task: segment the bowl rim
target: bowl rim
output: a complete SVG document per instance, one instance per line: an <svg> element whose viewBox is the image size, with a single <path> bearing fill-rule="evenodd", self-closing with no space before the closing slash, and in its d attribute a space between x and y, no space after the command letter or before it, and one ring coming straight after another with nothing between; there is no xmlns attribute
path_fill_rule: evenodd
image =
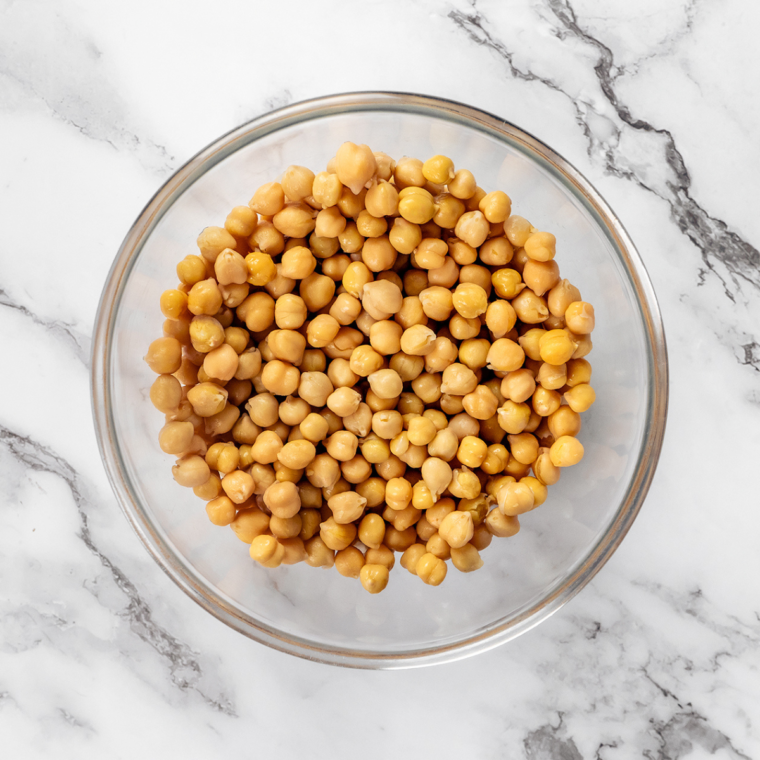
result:
<svg viewBox="0 0 760 760"><path fill-rule="evenodd" d="M309 660L346 667L376 669L400 669L453 661L489 650L528 631L555 613L591 580L619 546L639 512L651 484L663 442L668 406L668 357L661 314L649 276L631 238L602 196L576 168L542 141L508 121L480 109L442 98L394 91L362 91L323 96L302 101L279 108L236 127L201 149L162 184L140 213L123 240L107 277L96 313L91 358L91 393L93 418L99 450L109 480L127 520L158 565L190 598L225 624L259 643ZM110 403L111 334L127 279L146 239L169 208L196 179L231 154L262 136L291 125L341 113L377 110L414 113L452 121L518 145L558 178L583 204L617 251L636 296L647 339L649 397L646 411L647 423L641 445L638 465L611 524L566 579L517 616L459 641L419 650L385 653L321 645L283 633L234 608L233 603L178 559L159 528L153 524L134 491L121 460Z"/></svg>

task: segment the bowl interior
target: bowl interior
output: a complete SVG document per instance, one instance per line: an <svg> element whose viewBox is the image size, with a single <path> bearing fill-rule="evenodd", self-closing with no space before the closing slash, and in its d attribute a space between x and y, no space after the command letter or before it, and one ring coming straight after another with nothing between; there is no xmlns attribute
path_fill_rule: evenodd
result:
<svg viewBox="0 0 760 760"><path fill-rule="evenodd" d="M215 157L216 165L199 169L157 217L129 263L111 318L105 371L113 445L133 502L125 507L161 547L164 565L173 567L215 613L223 608L245 634L322 659L326 651L353 658L399 658L436 651L455 651L460 644L486 639L492 631L533 622L551 612L551 599L563 593L594 560L593 555L628 502L651 424L652 353L636 288L614 240L583 193L516 134L510 137L444 113L369 109L315 114L240 138ZM160 293L176 283L175 263L196 250L195 239L204 226L222 223L231 206L247 203L257 185L278 177L288 164L302 164L319 172L344 140L366 143L397 158L405 154L425 158L438 152L451 156L457 166L471 169L484 189L505 189L513 201L513 211L557 235L560 272L580 288L584 299L595 304L597 319L591 363L598 402L585 416L580 437L587 450L581 465L564 471L544 506L523 517L521 533L511 539L496 539L484 553L485 566L475 574L461 574L452 567L443 586L430 589L397 565L386 592L370 597L357 582L330 571L318 571L302 564L270 571L256 566L231 530L210 525L202 502L171 479L172 458L160 452L156 439L163 418L151 405L147 392L154 377L142 359L151 340L161 335Z"/></svg>

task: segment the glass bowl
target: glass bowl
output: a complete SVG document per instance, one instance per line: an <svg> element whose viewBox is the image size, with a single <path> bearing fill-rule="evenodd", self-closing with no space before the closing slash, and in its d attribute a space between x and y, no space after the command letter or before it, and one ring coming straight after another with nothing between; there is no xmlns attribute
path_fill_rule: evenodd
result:
<svg viewBox="0 0 760 760"><path fill-rule="evenodd" d="M159 565L186 594L226 624L256 641L311 660L354 667L399 668L450 661L490 649L527 631L558 610L598 572L625 536L644 500L656 466L665 426L667 402L667 356L659 309L641 259L616 216L584 177L550 148L518 128L491 115L457 103L409 94L357 92L294 104L247 123L211 144L175 173L153 197L126 236L105 284L97 316L92 365L93 410L100 449L110 481L128 520ZM380 595L368 595L357 581L303 564L267 570L257 566L231 530L210 525L201 501L171 478L172 459L160 451L156 436L164 420L150 403L148 391L154 377L142 358L150 342L162 334L159 295L176 282L175 265L185 254L197 252L195 241L201 227L222 223L231 207L248 201L257 186L280 175L287 165L300 164L320 171L344 140L367 144L394 157L444 154L473 172L482 188L507 190L516 212L557 235L560 270L596 308L597 321L592 356L597 402L585 416L581 437L587 452L581 464L565 471L544 506L524 516L518 536L494 541L484 553L485 566L475 574L461 574L452 568L441 587L428 587L397 565L387 589Z"/></svg>

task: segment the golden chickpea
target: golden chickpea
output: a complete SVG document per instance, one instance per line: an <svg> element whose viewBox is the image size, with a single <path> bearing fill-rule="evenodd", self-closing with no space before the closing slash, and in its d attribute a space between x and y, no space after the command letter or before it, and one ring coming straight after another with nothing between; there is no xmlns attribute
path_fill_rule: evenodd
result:
<svg viewBox="0 0 760 760"><path fill-rule="evenodd" d="M316 455L316 449L313 443L305 439L300 440L296 440L286 443L278 453L277 457L280 462L287 467L294 470L304 469L312 462Z"/></svg>
<svg viewBox="0 0 760 760"><path fill-rule="evenodd" d="M353 578L359 578L361 570L365 563L364 556L359 549L352 547L348 547L336 553L335 560L335 567L342 576Z"/></svg>
<svg viewBox="0 0 760 760"><path fill-rule="evenodd" d="M558 266L554 260L544 261L536 261L531 259L526 262L522 275L524 281L531 290L539 296L542 296L551 290L559 281L559 270Z"/></svg>
<svg viewBox="0 0 760 760"><path fill-rule="evenodd" d="M240 416L240 410L234 405L227 403L221 411L211 417L207 417L204 421L204 433L206 437L215 437L230 432Z"/></svg>
<svg viewBox="0 0 760 760"><path fill-rule="evenodd" d="M357 530L356 526L352 524L341 524L336 521L334 517L330 517L325 521L320 524L320 537L327 547L335 551L341 551L351 545L356 538Z"/></svg>
<svg viewBox="0 0 760 760"><path fill-rule="evenodd" d="M504 516L514 516L525 513L533 509L537 506L533 492L527 484L519 482L509 482L497 491L497 497L499 509Z"/></svg>
<svg viewBox="0 0 760 760"><path fill-rule="evenodd" d="M584 448L578 439L571 436L566 435L558 438L552 445L550 449L550 455L551 463L557 467L565 467L575 465L583 458L584 452Z"/></svg>
<svg viewBox="0 0 760 760"><path fill-rule="evenodd" d="M488 222L493 223L504 223L509 216L511 209L511 200L507 194L501 191L494 191L484 196L479 202L478 207L483 213Z"/></svg>
<svg viewBox="0 0 760 760"><path fill-rule="evenodd" d="M314 567L331 568L334 564L335 554L333 550L329 549L319 535L314 535L313 537L305 541L304 547L306 554L305 561L309 566Z"/></svg>
<svg viewBox="0 0 760 760"><path fill-rule="evenodd" d="M160 298L160 308L163 315L168 318L174 320L178 320L185 317L187 312L188 296L183 291L172 289L163 292Z"/></svg>
<svg viewBox="0 0 760 760"><path fill-rule="evenodd" d="M188 421L171 421L166 424L159 433L158 439L161 450L168 454L179 455L186 451L190 445L195 432L192 423Z"/></svg>
<svg viewBox="0 0 760 760"><path fill-rule="evenodd" d="M483 471L490 475L495 475L501 473L505 468L509 459L509 453L505 446L499 443L488 446L487 455L481 466Z"/></svg>
<svg viewBox="0 0 760 760"><path fill-rule="evenodd" d="M158 374L165 374L170 375L179 370L182 362L182 346L177 339L169 337L163 337L155 340L150 344L147 354L144 358L151 370Z"/></svg>
<svg viewBox="0 0 760 760"><path fill-rule="evenodd" d="M230 525L236 517L236 508L234 503L226 496L219 496L208 501L206 507L206 511L210 521L215 525L220 526Z"/></svg>
<svg viewBox="0 0 760 760"><path fill-rule="evenodd" d="M443 265L436 269L428 270L428 282L430 286L439 286L449 288L453 287L457 281L459 276L459 266L450 256L446 256Z"/></svg>
<svg viewBox="0 0 760 760"><path fill-rule="evenodd" d="M509 443L511 457L521 464L530 465L536 458L538 454L538 441L531 433L521 433L520 434L508 435L507 439Z"/></svg>
<svg viewBox="0 0 760 760"><path fill-rule="evenodd" d="M468 319L463 317L459 314L455 314L451 319L449 323L449 329L453 338L462 341L472 339L480 333L481 323L478 318Z"/></svg>
<svg viewBox="0 0 760 760"><path fill-rule="evenodd" d="M365 246L372 239L378 238L386 233L388 226L387 221L383 218L374 217L366 208L361 211L356 219L357 231L364 237L369 239L365 241ZM395 257L395 249L391 249Z"/></svg>
<svg viewBox="0 0 760 760"><path fill-rule="evenodd" d="M330 303L335 292L335 282L328 277L315 272L302 280L299 289L299 294L304 301L308 309L313 312L318 311Z"/></svg>
<svg viewBox="0 0 760 760"><path fill-rule="evenodd" d="M336 205L342 193L343 187L337 175L326 172L320 172L314 176L311 193L315 200L324 208L328 208Z"/></svg>
<svg viewBox="0 0 760 760"><path fill-rule="evenodd" d="M208 276L204 259L196 255L188 255L176 266L176 272L181 283L191 286L198 282L207 278ZM224 245L219 251L229 246Z"/></svg>
<svg viewBox="0 0 760 760"><path fill-rule="evenodd" d="M150 397L151 401L156 408L163 413L169 413L177 410L182 400L182 388L178 379L170 374L163 374L158 376L150 388Z"/></svg>
<svg viewBox="0 0 760 760"><path fill-rule="evenodd" d="M466 200L472 197L475 193L477 189L477 185L473 174L468 170L461 169L456 172L451 180L447 183L449 192L455 197L461 199Z"/></svg>
<svg viewBox="0 0 760 760"><path fill-rule="evenodd" d="M523 245L526 255L531 259L538 261L548 261L554 258L556 251L556 239L553 234L546 232L534 232L528 236Z"/></svg>
<svg viewBox="0 0 760 760"><path fill-rule="evenodd" d="M472 538L474 534L474 525L472 516L469 512L461 511L454 511L444 517L438 530L438 535L445 540L452 549L456 548L460 548L468 543Z"/></svg>
<svg viewBox="0 0 760 760"><path fill-rule="evenodd" d="M412 356L424 356L433 351L436 335L432 330L420 324L415 324L404 331L400 339L400 346L402 351L406 354Z"/></svg>
<svg viewBox="0 0 760 760"><path fill-rule="evenodd" d="M595 391L589 384L579 384L564 393L564 397L568 405L573 412L580 413L587 411L595 400Z"/></svg>
<svg viewBox="0 0 760 760"><path fill-rule="evenodd" d="M567 363L567 377L566 384L571 388L581 384L588 384L591 378L592 370L590 363L586 360L581 358L572 360Z"/></svg>
<svg viewBox="0 0 760 760"><path fill-rule="evenodd" d="M356 225L353 221L349 221L342 233L338 235L339 244L342 251L349 254L359 252L363 248L364 239L358 232Z"/></svg>
<svg viewBox="0 0 760 760"><path fill-rule="evenodd" d="M453 230L458 220L465 211L464 203L449 193L443 193L435 197L437 208L433 221L440 227L446 229Z"/></svg>
<svg viewBox="0 0 760 760"><path fill-rule="evenodd" d="M463 464L469 467L475 468L480 467L487 455L487 444L482 440L474 436L468 435L461 440L457 454L458 460Z"/></svg>
<svg viewBox="0 0 760 760"><path fill-rule="evenodd" d="M485 385L479 385L473 392L464 396L463 401L464 410L472 417L478 420L487 420L495 415L498 407L498 400L494 393Z"/></svg>
<svg viewBox="0 0 760 760"><path fill-rule="evenodd" d="M513 299L521 293L526 286L523 282L520 273L510 268L504 268L498 270L492 274L491 278L492 284L498 295L502 298L509 299Z"/></svg>
<svg viewBox="0 0 760 760"><path fill-rule="evenodd" d="M399 287L394 283L380 279L373 282L367 282L364 286L361 293L361 300L363 308L376 320L385 320L400 310L403 302L403 296Z"/></svg>
<svg viewBox="0 0 760 760"><path fill-rule="evenodd" d="M320 407L325 406L328 397L334 391L334 387L328 376L321 372L304 372L301 376L298 388L298 395L313 407Z"/></svg>
<svg viewBox="0 0 760 760"><path fill-rule="evenodd" d="M422 234L419 225L411 222L402 217L398 217L393 220L393 224L389 232L389 242L396 251L402 254L410 254L415 250L422 240Z"/></svg>
<svg viewBox="0 0 760 760"><path fill-rule="evenodd" d="M364 589L373 594L379 593L387 587L389 576L389 571L387 567L379 564L371 564L367 563L362 566L359 575L361 583Z"/></svg>
<svg viewBox="0 0 760 760"><path fill-rule="evenodd" d="M400 562L401 566L414 575L416 575L416 565L419 560L427 551L424 544L414 543L403 552Z"/></svg>
<svg viewBox="0 0 760 760"><path fill-rule="evenodd" d="M428 445L428 454L432 457L436 457L448 462L455 457L459 446L459 441L455 433L449 429L445 429L437 432L434 438Z"/></svg>
<svg viewBox="0 0 760 760"><path fill-rule="evenodd" d="M311 347L322 348L327 346L334 341L340 329L340 323L332 316L328 314L320 314L308 323L306 334L306 339Z"/></svg>
<svg viewBox="0 0 760 760"><path fill-rule="evenodd" d="M461 283L457 287L452 296L453 306L460 315L467 319L473 319L486 312L488 305L488 296L485 290L480 286L473 283Z"/></svg>
<svg viewBox="0 0 760 760"><path fill-rule="evenodd" d="M444 561L428 551L419 558L415 567L415 574L425 583L429 585L436 586L440 585L446 577L447 567Z"/></svg>
<svg viewBox="0 0 760 760"><path fill-rule="evenodd" d="M250 548L250 557L256 561L264 567L269 568L276 568L282 564L285 556L285 548L274 536L260 535L253 539Z"/></svg>
<svg viewBox="0 0 760 760"><path fill-rule="evenodd" d="M399 197L398 211L403 218L409 222L421 225L431 221L436 212L436 206L430 192L421 188L415 187L408 187L401 190Z"/></svg>
<svg viewBox="0 0 760 760"><path fill-rule="evenodd" d="M546 331L539 339L539 351L541 360L550 364L557 366L565 363L571 359L577 345L573 340L569 332L563 329Z"/></svg>
<svg viewBox="0 0 760 760"><path fill-rule="evenodd" d="M543 363L539 369L536 380L542 387L548 390L556 390L563 387L566 383L567 377L567 364L554 365Z"/></svg>
<svg viewBox="0 0 760 760"><path fill-rule="evenodd" d="M346 462L353 458L356 454L358 446L358 439L354 434L344 430L340 430L332 434L325 442L325 448L327 452L331 457L340 462Z"/></svg>
<svg viewBox="0 0 760 760"><path fill-rule="evenodd" d="M316 413L310 413L300 424L299 429L304 438L314 443L318 443L326 438L328 433L328 423L322 416Z"/></svg>
<svg viewBox="0 0 760 760"><path fill-rule="evenodd" d="M472 210L464 213L458 220L455 229L456 237L474 248L480 247L486 240L490 230L489 223L481 211Z"/></svg>
<svg viewBox="0 0 760 760"><path fill-rule="evenodd" d="M503 338L509 332L513 329L516 323L517 315L510 303L505 300L497 300L489 304L486 314L486 325L495 339Z"/></svg>
<svg viewBox="0 0 760 760"><path fill-rule="evenodd" d="M566 310L572 303L581 301L581 296L580 291L567 280L563 279L552 287L547 296L548 307L552 315L564 318Z"/></svg>
<svg viewBox="0 0 760 760"><path fill-rule="evenodd" d="M569 330L578 335L587 335L593 331L595 324L594 308L591 304L581 301L573 301L567 308L564 315L565 322Z"/></svg>
<svg viewBox="0 0 760 760"><path fill-rule="evenodd" d="M225 343L217 348L207 353L203 363L203 368L209 377L219 381L226 382L233 378L238 366L238 356L233 347Z"/></svg>
<svg viewBox="0 0 760 760"><path fill-rule="evenodd" d="M452 547L451 556L452 563L460 572L471 572L483 567L483 561L478 550L471 542L461 547L457 548Z"/></svg>

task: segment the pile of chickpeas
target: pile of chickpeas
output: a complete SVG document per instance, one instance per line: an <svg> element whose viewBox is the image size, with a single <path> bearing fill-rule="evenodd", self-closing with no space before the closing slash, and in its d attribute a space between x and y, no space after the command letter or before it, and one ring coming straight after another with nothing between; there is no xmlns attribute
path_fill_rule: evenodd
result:
<svg viewBox="0 0 760 760"><path fill-rule="evenodd" d="M302 562L357 578L370 594L385 589L398 551L401 566L433 587L445 580L449 558L457 571L470 572L482 566L481 552L497 537L512 537L520 530L519 516L543 504L563 469L582 460L581 415L595 400L589 361L595 310L569 281L561 278L555 258L556 237L512 213L508 194L479 188L472 173L443 156L399 159L347 141L318 175L303 166L288 166L280 180L260 186L246 206L233 207L222 227L205 227L197 241L199 251L177 264L178 286L161 294L164 336L151 343L145 360L158 375L150 390L151 401L166 417L158 438L161 450L178 458L172 470L175 480L204 500L211 523L231 527L255 561L268 568Z"/></svg>

